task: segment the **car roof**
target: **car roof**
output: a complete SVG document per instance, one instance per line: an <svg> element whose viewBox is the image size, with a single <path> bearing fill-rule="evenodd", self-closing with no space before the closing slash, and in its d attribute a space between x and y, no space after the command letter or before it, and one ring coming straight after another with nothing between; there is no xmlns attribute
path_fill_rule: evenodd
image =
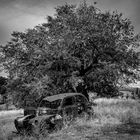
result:
<svg viewBox="0 0 140 140"><path fill-rule="evenodd" d="M78 95L82 95L83 97L83 94L79 93L62 93L64 94L59 94L51 96L46 97L42 100L47 100L51 102L52 101L60 99L65 99L63 98L68 97Z"/></svg>

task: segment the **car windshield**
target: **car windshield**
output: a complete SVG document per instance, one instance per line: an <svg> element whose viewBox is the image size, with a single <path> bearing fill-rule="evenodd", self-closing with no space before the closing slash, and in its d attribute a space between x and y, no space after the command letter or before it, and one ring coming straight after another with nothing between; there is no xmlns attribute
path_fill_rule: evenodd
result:
<svg viewBox="0 0 140 140"><path fill-rule="evenodd" d="M44 100L41 102L39 107L43 107L48 108L55 109L59 107L61 102L61 99L57 100L51 102L47 100Z"/></svg>

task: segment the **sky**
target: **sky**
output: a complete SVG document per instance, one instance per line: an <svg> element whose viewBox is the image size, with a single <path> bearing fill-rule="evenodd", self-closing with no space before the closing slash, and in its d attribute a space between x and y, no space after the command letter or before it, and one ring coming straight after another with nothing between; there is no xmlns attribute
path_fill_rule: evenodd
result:
<svg viewBox="0 0 140 140"><path fill-rule="evenodd" d="M46 22L45 16L49 15L54 15L55 11L55 7L59 5L65 4L66 2L72 4L78 4L83 1L81 0L0 0L0 44L4 44L9 40L10 36L10 34L14 31L24 31L29 28L32 28L37 25ZM125 17L129 18L132 22L135 28L135 32L138 33L140 32L140 15L139 17L140 9L140 0L87 0L87 3L92 4L97 1L97 7L103 11L111 11L116 10L123 13Z"/></svg>

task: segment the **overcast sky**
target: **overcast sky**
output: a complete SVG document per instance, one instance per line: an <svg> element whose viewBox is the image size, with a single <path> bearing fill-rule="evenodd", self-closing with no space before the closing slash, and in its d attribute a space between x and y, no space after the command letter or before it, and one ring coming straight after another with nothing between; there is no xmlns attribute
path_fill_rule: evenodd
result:
<svg viewBox="0 0 140 140"><path fill-rule="evenodd" d="M78 4L83 0L0 0L0 43L4 43L9 39L11 31L25 31L25 29L34 27L34 26L39 24L45 22L45 17L48 15L52 15L55 13L55 9L54 9L57 5L61 5L67 2L68 3ZM139 17L140 9L140 0L91 0L87 0L88 3L92 4L96 1L97 3L97 7L101 9L102 10L110 10L110 11L114 10L118 10L118 11L123 13L126 17L130 18L132 22L135 27L135 31L136 33L140 32L140 15Z"/></svg>

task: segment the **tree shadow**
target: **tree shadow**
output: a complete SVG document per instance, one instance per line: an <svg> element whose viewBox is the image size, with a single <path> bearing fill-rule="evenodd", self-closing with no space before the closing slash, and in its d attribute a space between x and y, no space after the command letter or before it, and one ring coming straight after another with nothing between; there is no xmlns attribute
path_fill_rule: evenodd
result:
<svg viewBox="0 0 140 140"><path fill-rule="evenodd" d="M116 127L115 131L119 134L123 134L121 133L125 134L136 135L140 135L140 123L126 123L128 124L123 124L117 127Z"/></svg>

